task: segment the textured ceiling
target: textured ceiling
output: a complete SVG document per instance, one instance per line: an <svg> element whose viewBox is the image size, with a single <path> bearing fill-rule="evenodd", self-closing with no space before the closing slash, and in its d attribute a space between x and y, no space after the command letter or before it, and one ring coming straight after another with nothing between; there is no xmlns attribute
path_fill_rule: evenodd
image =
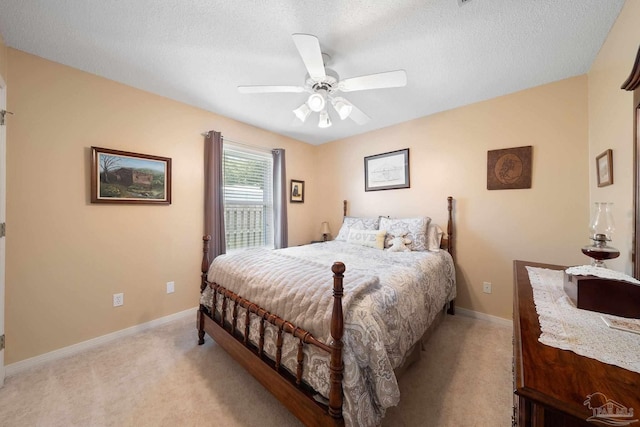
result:
<svg viewBox="0 0 640 427"><path fill-rule="evenodd" d="M401 1L339 0L312 1L182 0L0 0L0 33L10 47L313 144L324 143L587 72L622 7L624 0L471 0L461 7L458 0L405 0ZM342 122L332 110L333 127L317 128L317 115L310 117L303 126L293 126L293 110L307 98L305 93L261 94L238 94L237 85L304 85L306 71L290 35L305 32L319 37L322 50L332 57L327 65L344 78L398 69L407 70L407 87L353 92L342 95L373 119L363 127L348 119Z"/></svg>

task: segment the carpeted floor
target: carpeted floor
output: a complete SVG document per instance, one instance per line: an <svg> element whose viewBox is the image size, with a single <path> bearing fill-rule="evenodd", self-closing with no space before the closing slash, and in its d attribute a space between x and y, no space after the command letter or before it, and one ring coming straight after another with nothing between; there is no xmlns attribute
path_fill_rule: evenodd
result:
<svg viewBox="0 0 640 427"><path fill-rule="evenodd" d="M182 319L61 360L6 378L4 388L0 389L0 425L5 427L38 426L272 426L301 426L296 419L208 337L205 346L198 346L194 319ZM383 426L489 427L510 425L512 410L511 357L511 328L458 315L446 316L429 341L421 359L411 366L400 379L401 404L387 412Z"/></svg>

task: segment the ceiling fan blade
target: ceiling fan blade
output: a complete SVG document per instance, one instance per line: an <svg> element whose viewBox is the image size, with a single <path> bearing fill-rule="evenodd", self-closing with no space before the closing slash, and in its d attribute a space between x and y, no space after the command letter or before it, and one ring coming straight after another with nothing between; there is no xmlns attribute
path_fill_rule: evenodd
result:
<svg viewBox="0 0 640 427"><path fill-rule="evenodd" d="M358 108L355 105L351 104L352 108L351 112L348 117L353 120L353 121L359 125L363 125L367 123L370 119L370 117L368 116Z"/></svg>
<svg viewBox="0 0 640 427"><path fill-rule="evenodd" d="M262 93L299 93L307 91L305 88L298 86L263 86L257 85L255 86L238 86L238 91L243 94Z"/></svg>
<svg viewBox="0 0 640 427"><path fill-rule="evenodd" d="M339 86L339 90L345 92L374 89L401 87L406 86L407 82L406 72L403 70L395 70L397 71L392 71L374 74L350 78L340 81Z"/></svg>
<svg viewBox="0 0 640 427"><path fill-rule="evenodd" d="M310 77L315 81L321 81L326 79L326 75L323 58L318 39L314 35L297 33L292 35L295 44L308 72Z"/></svg>

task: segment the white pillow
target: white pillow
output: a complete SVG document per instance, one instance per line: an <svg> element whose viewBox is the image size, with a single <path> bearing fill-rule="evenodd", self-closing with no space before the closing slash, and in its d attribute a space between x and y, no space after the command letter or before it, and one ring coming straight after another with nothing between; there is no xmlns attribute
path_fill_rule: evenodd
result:
<svg viewBox="0 0 640 427"><path fill-rule="evenodd" d="M383 249L384 247L386 232L385 230L360 230L352 228L349 232L347 243L355 244L368 247L379 249Z"/></svg>
<svg viewBox="0 0 640 427"><path fill-rule="evenodd" d="M350 229L363 230L377 230L379 223L379 218L350 217L346 216L343 220L343 223L335 240L347 241L349 234Z"/></svg>
<svg viewBox="0 0 640 427"><path fill-rule="evenodd" d="M391 243L391 235L399 236L406 231L407 233L406 238L412 241L408 246L413 251L423 251L427 250L427 228L432 218L426 217L420 217L400 219L391 219L383 217L380 219L379 228L387 230L388 234L385 241L385 247L389 247Z"/></svg>
<svg viewBox="0 0 640 427"><path fill-rule="evenodd" d="M428 227L427 233L428 249L429 251L438 252L440 248L442 237L444 233L442 229L436 224L430 223Z"/></svg>

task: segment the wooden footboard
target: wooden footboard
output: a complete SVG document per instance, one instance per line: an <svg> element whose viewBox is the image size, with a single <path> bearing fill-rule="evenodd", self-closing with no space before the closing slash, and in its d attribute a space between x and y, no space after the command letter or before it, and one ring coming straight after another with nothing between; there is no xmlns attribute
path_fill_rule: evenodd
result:
<svg viewBox="0 0 640 427"><path fill-rule="evenodd" d="M207 282L209 236L204 236L203 241L203 252L201 292L209 285L214 292L212 310L200 305L197 322L198 327L199 345L203 344L205 332L209 335L307 426L344 426L342 412L343 398L342 381L344 368L342 358L343 315L342 307L344 264L340 262L333 263L332 270L334 279L331 327L331 341L329 345L317 340L312 334L247 300L216 283ZM330 386L328 405L322 404L313 397L319 394L310 386L302 382L304 367L304 345L313 346L327 353L330 358L329 370ZM284 338L283 334L288 334L298 340L297 366L295 376L281 366L281 357ZM265 321L277 327L275 360L268 357L264 351ZM249 330L251 315L260 318L259 341L256 345L249 340ZM244 319L239 319L238 312L239 306L245 310ZM216 308L220 297L222 307L220 313ZM231 310L231 322L227 320L227 310ZM244 327L242 331L238 323L243 321Z"/></svg>

